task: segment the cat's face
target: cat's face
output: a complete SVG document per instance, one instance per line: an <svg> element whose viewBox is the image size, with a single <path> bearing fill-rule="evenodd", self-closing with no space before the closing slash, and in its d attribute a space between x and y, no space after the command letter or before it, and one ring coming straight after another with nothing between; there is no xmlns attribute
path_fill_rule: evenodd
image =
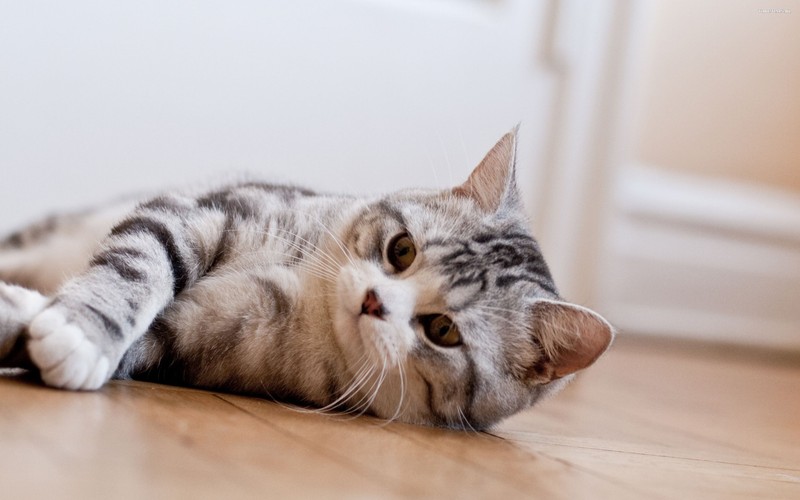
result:
<svg viewBox="0 0 800 500"><path fill-rule="evenodd" d="M463 186L443 192L405 192L391 195L367 207L339 237L350 256L341 266L332 307L335 334L352 378L353 393L345 403L354 408L366 407L377 416L409 422L465 428L484 428L532 404L545 393L558 389L573 373L591 364L608 346L614 334L607 322L590 310L561 302L538 246L526 228L514 182L515 133L506 134Z"/></svg>

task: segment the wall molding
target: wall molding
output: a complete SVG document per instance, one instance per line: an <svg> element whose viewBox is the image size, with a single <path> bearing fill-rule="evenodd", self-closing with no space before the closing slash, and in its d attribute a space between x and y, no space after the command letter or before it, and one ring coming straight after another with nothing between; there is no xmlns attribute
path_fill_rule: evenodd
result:
<svg viewBox="0 0 800 500"><path fill-rule="evenodd" d="M615 197L622 211L632 215L662 219L712 230L737 232L749 237L753 236L794 242L800 244L800 194L773 188L670 171L653 167L639 165L627 168L620 179Z"/></svg>
<svg viewBox="0 0 800 500"><path fill-rule="evenodd" d="M624 333L665 336L800 351L800 195L775 189L695 176L642 165L632 165L620 171L613 198L606 251L600 266L598 306Z"/></svg>

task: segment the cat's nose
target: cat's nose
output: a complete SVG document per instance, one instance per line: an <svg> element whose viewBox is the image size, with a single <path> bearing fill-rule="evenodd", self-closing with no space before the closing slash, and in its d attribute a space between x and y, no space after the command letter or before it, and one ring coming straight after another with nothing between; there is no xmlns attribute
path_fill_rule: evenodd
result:
<svg viewBox="0 0 800 500"><path fill-rule="evenodd" d="M369 289L367 292L361 307L361 315L366 314L382 320L386 313L385 309L380 298L374 289Z"/></svg>

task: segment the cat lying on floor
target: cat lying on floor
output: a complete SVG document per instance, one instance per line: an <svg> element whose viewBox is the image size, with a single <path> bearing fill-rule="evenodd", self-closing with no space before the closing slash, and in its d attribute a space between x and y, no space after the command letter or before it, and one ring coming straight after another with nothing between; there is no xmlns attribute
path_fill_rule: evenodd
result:
<svg viewBox="0 0 800 500"><path fill-rule="evenodd" d="M200 193L167 193L129 207L120 205L75 215L55 217L10 236L0 246L0 357L5 365L36 369L46 385L73 390L95 390L114 376L262 395L328 409L368 413L387 419L457 428L486 428L564 386L574 373L592 364L606 349L614 336L611 326L594 311L561 300L535 240L529 235L514 177L516 131L511 131L499 141L463 184L447 191L406 190L377 198L317 193L298 188L249 182Z"/></svg>

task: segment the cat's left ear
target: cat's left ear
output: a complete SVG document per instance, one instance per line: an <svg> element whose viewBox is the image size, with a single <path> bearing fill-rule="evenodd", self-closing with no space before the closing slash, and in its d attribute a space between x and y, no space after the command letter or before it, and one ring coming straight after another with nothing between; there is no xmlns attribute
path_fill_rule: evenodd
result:
<svg viewBox="0 0 800 500"><path fill-rule="evenodd" d="M519 207L519 195L515 178L515 169L517 138L519 124L502 137L473 171L466 182L452 190L454 194L471 198L486 212L493 213L504 208L515 209Z"/></svg>
<svg viewBox="0 0 800 500"><path fill-rule="evenodd" d="M614 332L612 327L602 316L587 308L569 303L545 299L535 301L529 311L534 341L542 351L537 359L527 369L527 378L538 383L544 383L570 375L593 364L608 347L613 340Z"/></svg>

